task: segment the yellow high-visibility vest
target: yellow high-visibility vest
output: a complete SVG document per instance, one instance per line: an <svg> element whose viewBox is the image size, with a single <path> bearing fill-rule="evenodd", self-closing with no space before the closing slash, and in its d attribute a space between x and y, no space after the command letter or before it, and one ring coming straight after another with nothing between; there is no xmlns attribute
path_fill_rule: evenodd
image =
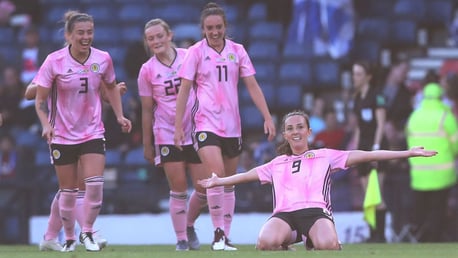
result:
<svg viewBox="0 0 458 258"><path fill-rule="evenodd" d="M409 162L411 166L410 172L412 189L421 191L438 190L447 188L456 184L457 178L457 174L455 170L455 157L458 152L458 127L456 119L451 111L449 107L445 106L439 99L429 99L423 101L421 106L410 115L406 128L407 142L409 148L416 146L422 146L426 149L437 150L438 154L436 156L427 158L421 157L410 158Z"/></svg>

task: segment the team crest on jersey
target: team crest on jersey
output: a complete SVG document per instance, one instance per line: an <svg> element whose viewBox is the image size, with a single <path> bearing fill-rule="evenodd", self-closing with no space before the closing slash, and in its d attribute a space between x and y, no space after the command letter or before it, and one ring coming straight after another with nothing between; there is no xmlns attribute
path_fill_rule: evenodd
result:
<svg viewBox="0 0 458 258"><path fill-rule="evenodd" d="M162 156L166 156L169 155L170 151L171 150L167 147L165 146L161 148L161 154Z"/></svg>
<svg viewBox="0 0 458 258"><path fill-rule="evenodd" d="M96 73L100 71L100 65L96 63L92 63L94 64L91 64L90 69L92 72Z"/></svg>
<svg viewBox="0 0 458 258"><path fill-rule="evenodd" d="M235 55L233 53L229 53L231 54L228 54L228 60L232 62L236 61L235 60Z"/></svg>
<svg viewBox="0 0 458 258"><path fill-rule="evenodd" d="M311 159L315 157L315 153L310 151L310 152L305 153L304 157L308 159Z"/></svg>
<svg viewBox="0 0 458 258"><path fill-rule="evenodd" d="M206 140L207 138L207 134L203 132L201 133L199 133L198 137L197 137L200 142L202 142Z"/></svg>
<svg viewBox="0 0 458 258"><path fill-rule="evenodd" d="M61 155L60 151L55 149L55 150L52 151L52 156L55 157L53 158L57 160L58 159L62 156Z"/></svg>

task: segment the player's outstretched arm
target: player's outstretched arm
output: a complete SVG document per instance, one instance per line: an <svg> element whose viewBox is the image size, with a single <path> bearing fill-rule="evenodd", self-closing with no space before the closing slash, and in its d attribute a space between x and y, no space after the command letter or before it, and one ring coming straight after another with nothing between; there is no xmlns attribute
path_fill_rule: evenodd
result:
<svg viewBox="0 0 458 258"><path fill-rule="evenodd" d="M419 157L431 157L436 155L438 151L432 150L425 150L424 147L413 147L408 150L398 151L382 150L368 151L364 151L358 150L350 151L346 164L349 167L361 163L375 161L381 161L386 160L406 158Z"/></svg>

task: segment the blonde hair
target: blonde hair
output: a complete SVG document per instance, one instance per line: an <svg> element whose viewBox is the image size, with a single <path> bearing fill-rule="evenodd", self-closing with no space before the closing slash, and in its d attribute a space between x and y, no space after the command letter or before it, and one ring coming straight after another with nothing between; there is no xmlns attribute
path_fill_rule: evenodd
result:
<svg viewBox="0 0 458 258"><path fill-rule="evenodd" d="M172 31L168 23L163 20L159 18L155 18L150 20L145 24L144 29L144 48L146 52L149 56L153 56L154 55L149 49L146 43L146 38L145 33L147 29L153 26L159 25L163 27L167 34L168 35L169 35L173 32ZM173 46L174 46L173 42L172 45Z"/></svg>

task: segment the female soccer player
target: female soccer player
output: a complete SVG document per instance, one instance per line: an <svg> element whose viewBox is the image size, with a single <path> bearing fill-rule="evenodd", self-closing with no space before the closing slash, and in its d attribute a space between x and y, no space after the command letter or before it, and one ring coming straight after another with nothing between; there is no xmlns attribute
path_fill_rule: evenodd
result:
<svg viewBox="0 0 458 258"><path fill-rule="evenodd" d="M201 14L201 26L204 36L202 40L191 46L178 73L181 78L181 87L178 95L175 122L175 144L178 148L185 143L186 139L183 126L183 119L192 85L196 84L194 88L196 97L194 106L192 110L195 128L194 133L194 146L197 150L207 174L215 173L221 177L235 174L240 154L242 150L241 125L237 90L239 77L241 76L254 102L264 118L264 131L271 141L275 135L275 127L263 94L254 76L255 71L251 61L244 47L226 38L227 21L224 10L215 3L208 3L204 8ZM214 228L214 240L212 244L212 250L237 250L229 242L228 237L235 206L235 200L234 187L229 185L225 187L216 187L207 190L208 205Z"/></svg>
<svg viewBox="0 0 458 258"><path fill-rule="evenodd" d="M62 224L59 209L59 204L60 189L52 200L47 229L42 240L39 245L39 251L62 251L62 246L58 240L58 235L62 228ZM76 199L75 214L75 218L81 228L84 220L84 206L85 184L80 168L78 171L78 193ZM24 96L27 100L32 100L36 98L37 85L32 81L27 87ZM100 250L106 246L108 241L97 234L93 234L93 239L98 243ZM118 90L120 95L126 94L127 88L125 82L121 82L116 84ZM101 87L102 93L101 91L102 99L107 100L103 91L104 87ZM82 236L80 232L80 241Z"/></svg>
<svg viewBox="0 0 458 258"><path fill-rule="evenodd" d="M414 157L430 157L436 155L437 151L425 150L421 147L414 147L409 150L399 151L387 151L383 150L367 151L355 150L345 151L330 149L320 149L310 150L308 144L308 138L311 134L308 116L303 111L294 111L284 116L282 126L284 142L278 148L279 155L271 161L248 171L227 177L219 177L215 174L210 178L199 181L202 186L209 188L259 180L262 184L270 183L273 189L274 205L273 215L262 227L257 240L256 248L260 250L278 250L290 243L292 232L296 230L298 234L305 236L308 247L320 250L339 250L340 246L337 235L332 215L330 192L331 180L329 174L364 162Z"/></svg>
<svg viewBox="0 0 458 258"><path fill-rule="evenodd" d="M206 201L206 190L197 184L197 179L201 179L206 176L205 171L197 154L192 146L191 129L191 110L193 103L191 98L186 105L186 112L183 118L185 140L180 150L175 146L173 141L176 104L176 99L181 82L177 72L181 65L187 50L182 48L174 48L172 43L173 33L167 23L160 19L152 19L146 23L144 31L145 44L153 56L141 66L138 78L139 93L142 105L142 128L144 152L144 157L152 164L163 167L170 187L169 210L177 240L176 251L197 250L200 246L199 241L193 227L194 223ZM188 168L196 190L191 196L188 214L187 203L187 183L186 170ZM152 136L154 136L154 149Z"/></svg>
<svg viewBox="0 0 458 258"><path fill-rule="evenodd" d="M65 23L64 28L66 43L65 47L50 54L40 68L35 80L37 87L37 94L35 104L36 110L43 129L42 135L50 145L50 149L60 188L59 207L65 234L66 242L63 247L64 252L74 251L76 243L74 234L75 220L75 203L78 190L78 165L85 181L86 190L84 198L85 219L82 228L82 238L87 251L100 251L99 247L93 238L93 225L99 213L102 204L103 188L103 175L105 160L104 126L101 117L101 109L100 90L101 81L105 82L105 93L124 132L131 132L131 123L123 114L120 95L115 87L115 75L112 60L108 53L95 48L91 47L94 35L94 21L90 15L73 11L69 11L65 13ZM48 107L48 95L52 92Z"/></svg>

